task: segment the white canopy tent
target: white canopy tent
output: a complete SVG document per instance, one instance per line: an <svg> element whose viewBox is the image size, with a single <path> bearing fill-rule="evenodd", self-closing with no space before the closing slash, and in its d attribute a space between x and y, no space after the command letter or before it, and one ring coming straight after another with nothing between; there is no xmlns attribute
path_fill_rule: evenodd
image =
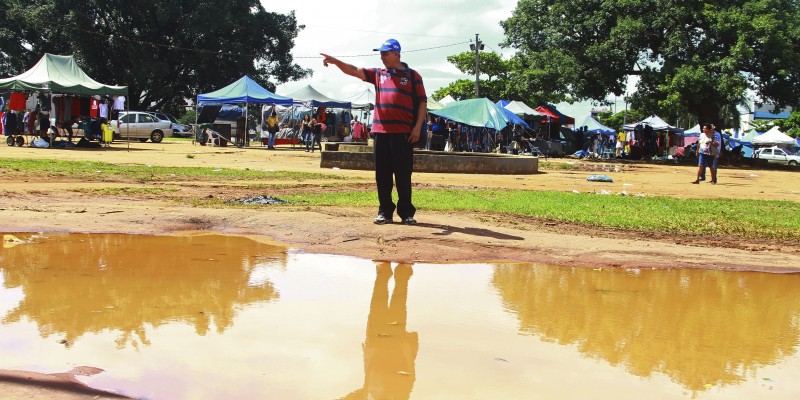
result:
<svg viewBox="0 0 800 400"><path fill-rule="evenodd" d="M780 146L791 146L796 145L795 139L781 132L777 126L775 126L763 134L753 138L751 143L754 145L765 146L775 145Z"/></svg>
<svg viewBox="0 0 800 400"><path fill-rule="evenodd" d="M440 101L439 99L439 103L446 106L448 104L456 102L456 100L449 94L443 98Z"/></svg>
<svg viewBox="0 0 800 400"><path fill-rule="evenodd" d="M677 128L668 124L658 116L654 115L636 123L624 125L624 131L634 131L637 125L647 125L651 127L654 131L665 131L676 132L680 133L683 132L683 129Z"/></svg>
<svg viewBox="0 0 800 400"><path fill-rule="evenodd" d="M523 117L537 117L544 116L544 114L533 109L524 103L520 101L512 101L503 107L510 111L516 115Z"/></svg>

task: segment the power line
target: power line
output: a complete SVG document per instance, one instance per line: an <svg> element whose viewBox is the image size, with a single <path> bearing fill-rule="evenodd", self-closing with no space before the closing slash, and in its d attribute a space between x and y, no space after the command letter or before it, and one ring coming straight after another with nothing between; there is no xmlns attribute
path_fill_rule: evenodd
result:
<svg viewBox="0 0 800 400"><path fill-rule="evenodd" d="M434 38L462 38L463 36L437 35L432 35L409 33L404 33L390 32L369 30L343 29L340 27L332 27L318 26L306 27L312 29L320 28L328 30L345 31L356 32L375 33L379 33L388 35L399 36L431 37Z"/></svg>
<svg viewBox="0 0 800 400"><path fill-rule="evenodd" d="M406 53L417 52L449 47L461 45L466 44L471 42L467 41L463 42L445 45L411 50L404 50L401 52ZM346 58L363 57L374 56L375 54L373 53L368 54L350 55L334 56L340 58ZM294 59L304 59L323 58L318 56L298 56Z"/></svg>
<svg viewBox="0 0 800 400"><path fill-rule="evenodd" d="M95 35L109 37L117 40L121 40L138 44L164 48L172 50L178 50L210 54L243 57L257 58L258 56L253 54L226 52L221 50L216 51L194 48L188 48L172 45L162 44L144 41L114 34L107 34L86 29L71 25L59 25L62 27ZM471 42L463 42L412 50L403 50L404 53L418 52L461 45ZM339 58L348 58L374 56L374 52L370 54L350 55L335 56ZM292 58L299 59L305 59L322 58L319 56L299 56ZM438 36L429 36L433 38ZM416 35L419 36L426 36L424 35Z"/></svg>

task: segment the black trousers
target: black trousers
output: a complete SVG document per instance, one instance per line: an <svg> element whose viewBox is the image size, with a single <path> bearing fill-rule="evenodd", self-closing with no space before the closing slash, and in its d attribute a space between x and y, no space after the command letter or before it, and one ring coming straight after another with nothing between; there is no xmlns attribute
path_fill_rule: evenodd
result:
<svg viewBox="0 0 800 400"><path fill-rule="evenodd" d="M414 216L416 211L412 203L411 179L413 164L413 149L412 144L407 142L408 134L397 134L375 133L374 143L375 175L379 202L378 213L390 219L396 209L399 216L403 219ZM398 202L396 207L392 199L392 191L395 184L397 188Z"/></svg>

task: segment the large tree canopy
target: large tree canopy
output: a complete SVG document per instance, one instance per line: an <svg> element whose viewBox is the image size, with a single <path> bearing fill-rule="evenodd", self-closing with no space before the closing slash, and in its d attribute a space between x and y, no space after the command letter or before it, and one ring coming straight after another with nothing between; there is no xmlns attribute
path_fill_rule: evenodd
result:
<svg viewBox="0 0 800 400"><path fill-rule="evenodd" d="M646 112L693 113L700 121L718 123L724 119L722 114L743 102L749 89L764 101L770 101L779 106L797 104L797 95L800 91L800 21L797 0L725 0L711 1L677 0L520 0L511 18L501 22L506 34L504 45L519 49L515 59L523 69L516 84L534 91L549 91L557 95L568 95L580 99L603 100L609 92L619 95L625 93L627 77L634 74L640 77L632 106Z"/></svg>
<svg viewBox="0 0 800 400"><path fill-rule="evenodd" d="M290 53L299 29L294 14L279 14L266 11L258 0L209 0L205 1L175 0L104 1L96 0L62 0L39 2L0 0L0 76L15 75L31 67L45 52L74 55L89 75L100 82L129 86L131 109L150 108L177 111L184 99L219 88L247 74L266 87L274 90L275 84L301 78L311 73L294 63Z"/></svg>

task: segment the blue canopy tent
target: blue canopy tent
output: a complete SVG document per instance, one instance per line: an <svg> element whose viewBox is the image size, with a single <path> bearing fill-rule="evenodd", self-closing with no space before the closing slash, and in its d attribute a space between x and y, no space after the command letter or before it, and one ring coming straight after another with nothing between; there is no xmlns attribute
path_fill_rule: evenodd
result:
<svg viewBox="0 0 800 400"><path fill-rule="evenodd" d="M506 117L509 121L513 124L521 125L528 129L532 129L531 128L528 123L518 116L511 111L503 107L498 107L498 108Z"/></svg>
<svg viewBox="0 0 800 400"><path fill-rule="evenodd" d="M281 96L271 92L264 88L247 75L238 80L222 88L212 92L198 95L196 103L198 110L205 105L209 105L222 106L226 104L245 104L244 114L247 114L247 105L251 103L286 105L293 105L293 99L289 97ZM245 123L244 132L247 133L247 118L245 118ZM212 123L216 118L216 114L211 120Z"/></svg>
<svg viewBox="0 0 800 400"><path fill-rule="evenodd" d="M275 94L262 87L248 76L245 76L225 87L209 93L201 94L197 95L197 102L207 104L226 104L249 103L265 103L281 105L291 105L293 101L292 97L287 97Z"/></svg>
<svg viewBox="0 0 800 400"><path fill-rule="evenodd" d="M596 134L615 135L615 130L603 125L596 120L590 115L586 115L580 122L576 122L575 127L577 129L584 127L588 129L585 131L591 134Z"/></svg>

